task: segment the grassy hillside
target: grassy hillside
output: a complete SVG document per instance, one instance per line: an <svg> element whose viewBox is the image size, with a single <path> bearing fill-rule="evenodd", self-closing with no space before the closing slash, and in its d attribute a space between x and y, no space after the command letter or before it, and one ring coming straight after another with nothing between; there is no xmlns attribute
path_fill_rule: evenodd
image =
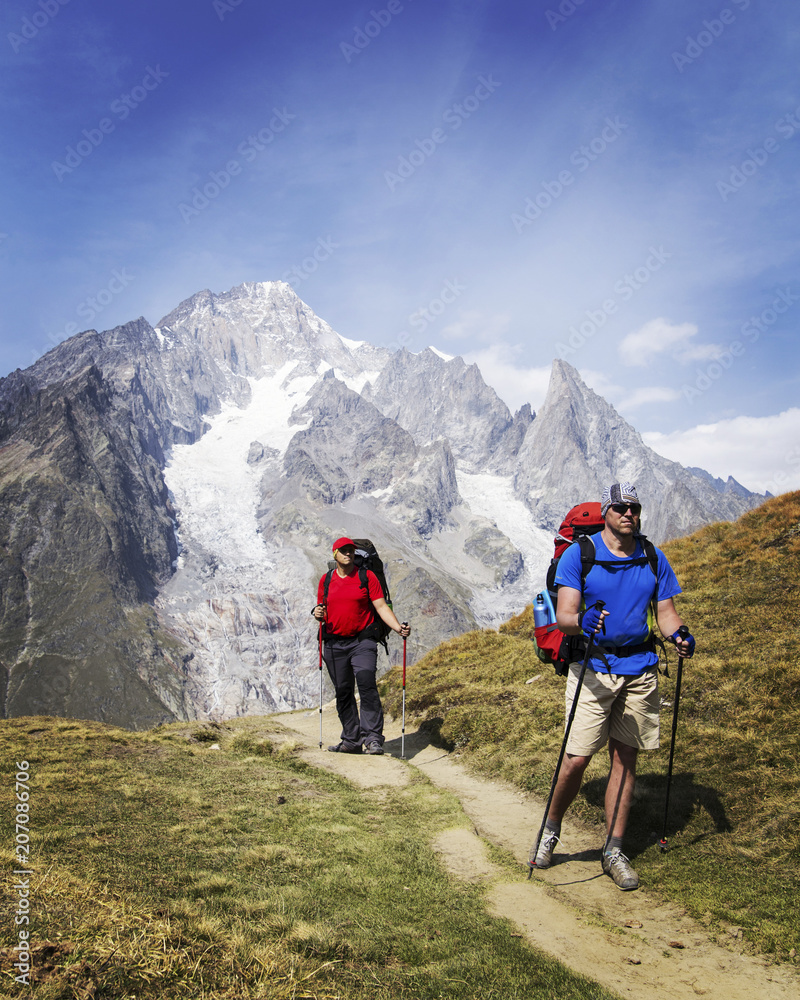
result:
<svg viewBox="0 0 800 1000"><path fill-rule="evenodd" d="M644 882L685 906L699 918L734 933L738 927L755 948L785 959L800 949L800 767L800 492L773 499L734 523L715 524L664 547L684 590L675 603L697 640L697 654L684 668L668 828L669 852L662 854L656 845L662 829L677 658L670 647L669 678L662 678L662 750L641 757L636 801L629 828L628 849ZM498 631L473 632L445 643L407 671L406 724L423 723L482 773L501 776L546 797L563 736L563 680L535 657L531 606ZM602 823L602 802L608 758L604 750L592 763L574 811L590 822ZM401 710L398 671L385 679L384 692L389 711ZM531 816L532 842L542 817Z"/></svg>
<svg viewBox="0 0 800 1000"><path fill-rule="evenodd" d="M38 1000L109 998L197 1000L398 1000L413 998L612 1000L608 993L525 946L505 922L487 916L480 886L456 882L440 865L430 845L439 830L467 823L457 802L412 769L408 786L362 789L300 760L294 745L275 737L280 727L268 719L242 719L220 727L173 724L142 734L95 724L44 718L24 718L0 722L0 854L7 874L0 897L0 996L36 996ZM30 915L37 978L33 990L14 981L19 914ZM14 857L16 803L25 800L32 854ZM26 908L12 874L22 859L33 867Z"/></svg>

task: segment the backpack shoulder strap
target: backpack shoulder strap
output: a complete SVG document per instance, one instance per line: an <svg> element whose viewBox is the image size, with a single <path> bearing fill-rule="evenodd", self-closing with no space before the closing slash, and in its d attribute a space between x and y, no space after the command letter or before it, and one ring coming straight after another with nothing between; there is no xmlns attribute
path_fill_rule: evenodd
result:
<svg viewBox="0 0 800 1000"><path fill-rule="evenodd" d="M367 577L367 569L362 565L358 567L359 580L361 588L365 590L369 596L369 591Z"/></svg>
<svg viewBox="0 0 800 1000"><path fill-rule="evenodd" d="M325 576L324 585L323 604L327 605L328 595L329 588L333 570L328 570Z"/></svg>
<svg viewBox="0 0 800 1000"><path fill-rule="evenodd" d="M583 592L587 575L596 560L596 552L594 543L591 536L582 534L576 538L580 548L581 568L581 592Z"/></svg>
<svg viewBox="0 0 800 1000"><path fill-rule="evenodd" d="M646 559L654 575L656 582L653 599L656 603L658 600L658 554L655 546L645 535L640 535L639 539L642 544Z"/></svg>

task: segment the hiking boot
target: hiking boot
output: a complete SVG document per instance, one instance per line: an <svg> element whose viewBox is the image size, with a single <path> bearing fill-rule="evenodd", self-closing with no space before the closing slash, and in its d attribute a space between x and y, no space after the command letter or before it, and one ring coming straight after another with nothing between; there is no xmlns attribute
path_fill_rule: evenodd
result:
<svg viewBox="0 0 800 1000"><path fill-rule="evenodd" d="M632 867L628 858L618 849L602 854L602 869L605 874L609 875L617 886L623 890L632 890L639 887L639 877Z"/></svg>
<svg viewBox="0 0 800 1000"><path fill-rule="evenodd" d="M529 863L530 867L545 868L549 867L551 863L556 844L560 842L558 834L552 831L545 830L540 841L538 850L535 856L530 858Z"/></svg>
<svg viewBox="0 0 800 1000"><path fill-rule="evenodd" d="M373 755L383 755L384 751L383 746L377 741L370 741L366 746L366 753Z"/></svg>
<svg viewBox="0 0 800 1000"><path fill-rule="evenodd" d="M359 754L362 752L360 744L354 746L343 741L336 745L328 747L328 751L340 753Z"/></svg>

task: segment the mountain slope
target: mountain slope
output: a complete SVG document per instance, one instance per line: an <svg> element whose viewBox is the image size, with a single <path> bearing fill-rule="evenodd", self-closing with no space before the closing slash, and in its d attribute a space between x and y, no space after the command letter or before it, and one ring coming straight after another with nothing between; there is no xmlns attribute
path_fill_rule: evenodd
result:
<svg viewBox="0 0 800 1000"><path fill-rule="evenodd" d="M308 612L335 536L372 537L385 561L397 612L415 626L407 651L413 661L446 639L478 625L499 623L528 602L550 556L552 530L572 501L598 495L608 481L631 476L641 488L650 534L656 541L716 518L735 517L762 498L661 459L643 445L638 435L563 362L556 362L547 402L536 417L526 405L514 417L473 366L431 351L394 353L340 337L282 282L247 283L220 295L203 291L183 302L154 328L142 319L103 333L87 331L60 345L30 368L0 381L0 495L6 515L0 528L1 686L5 691L4 714L43 709L139 727L159 718L223 717L306 705L318 696L317 634ZM390 639L391 663L400 657L399 643Z"/></svg>

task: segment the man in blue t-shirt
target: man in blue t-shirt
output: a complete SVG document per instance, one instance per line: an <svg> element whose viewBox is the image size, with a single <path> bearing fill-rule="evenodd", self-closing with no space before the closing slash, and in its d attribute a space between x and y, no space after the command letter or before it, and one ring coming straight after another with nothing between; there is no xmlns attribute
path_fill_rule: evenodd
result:
<svg viewBox="0 0 800 1000"><path fill-rule="evenodd" d="M657 549L657 574L646 559L639 531L641 508L634 485L620 482L605 489L601 501L604 529L592 537L596 560L582 581L580 546L574 543L564 552L558 564L555 581L558 586L557 624L566 635L593 635L593 643L570 734L539 847L532 864L540 868L549 867L561 830L561 819L579 791L584 773L593 755L608 742L611 766L605 798L607 836L602 855L602 868L621 889L637 889L640 880L621 848L634 791L636 762L639 750L659 747L658 656L651 640L650 603L654 599L659 630L674 640L680 656L691 657L695 646L694 638L677 635L683 625L672 600L682 590L663 553ZM567 711L571 708L583 664L571 663L566 693ZM600 600L606 607L600 612L595 605Z"/></svg>

